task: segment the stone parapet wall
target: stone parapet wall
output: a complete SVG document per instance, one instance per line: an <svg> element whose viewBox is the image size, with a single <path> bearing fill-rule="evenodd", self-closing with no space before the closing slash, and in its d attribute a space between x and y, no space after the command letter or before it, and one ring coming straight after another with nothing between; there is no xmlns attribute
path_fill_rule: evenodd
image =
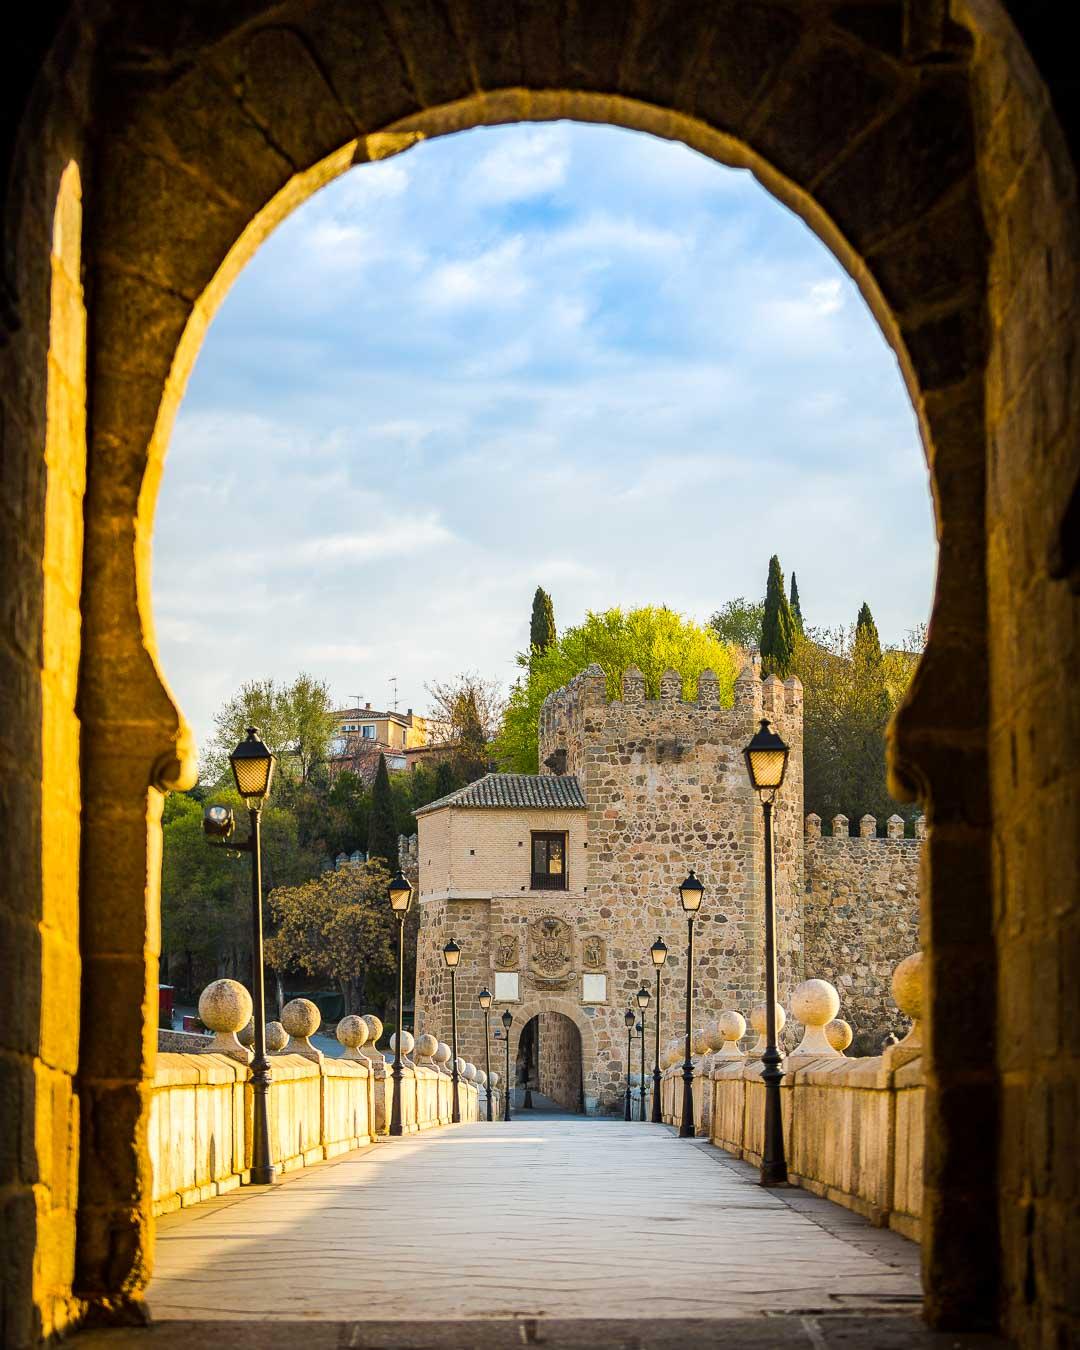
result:
<svg viewBox="0 0 1080 1350"><path fill-rule="evenodd" d="M888 823L889 837L877 836L877 822L867 815L860 824L860 837L850 836L846 817L836 817L831 834L823 837L819 817L810 814L806 822L805 855L806 886L802 909L804 940L803 957L806 969L836 985L842 999L845 1017L853 1028L855 1054L871 1054L879 1050L886 1034L899 1031L901 1023L890 997L890 979L898 962L919 946L919 883L923 838L903 838L903 823L898 816Z"/></svg>
<svg viewBox="0 0 1080 1350"><path fill-rule="evenodd" d="M153 1174L153 1211L158 1215L228 1192L248 1181L251 1158L252 1093L248 1066L224 1054L159 1053L151 1097L148 1144ZM272 1056L273 1077L268 1098L271 1159L280 1172L293 1171L376 1141L378 1131L376 1105L376 1076L368 1065L347 1059L311 1059L297 1053ZM408 1132L449 1123L451 1114L451 1078L432 1069L409 1066L403 1079L402 1106ZM473 1082L459 1085L462 1121L478 1120L479 1091ZM393 1089L388 1073L379 1083L388 1098Z"/></svg>
<svg viewBox="0 0 1080 1350"><path fill-rule="evenodd" d="M907 1061L887 1053L884 1057L862 1058L790 1056L781 1089L785 1144L789 1181L864 1215L878 1226L887 1226L917 1241L921 1229L924 1082L921 1056ZM765 1097L760 1061L732 1061L711 1070L712 1143L755 1164L761 1163Z"/></svg>

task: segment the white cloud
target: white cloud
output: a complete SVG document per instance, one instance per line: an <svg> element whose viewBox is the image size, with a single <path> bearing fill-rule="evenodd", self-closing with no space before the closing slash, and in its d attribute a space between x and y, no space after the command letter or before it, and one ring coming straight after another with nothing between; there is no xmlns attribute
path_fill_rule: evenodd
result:
<svg viewBox="0 0 1080 1350"><path fill-rule="evenodd" d="M501 306L520 300L529 289L529 281L522 267L523 239L517 235L471 258L449 261L436 266L422 286L421 294L433 307L445 308L483 304L487 306Z"/></svg>
<svg viewBox="0 0 1080 1350"><path fill-rule="evenodd" d="M570 160L567 132L565 127L544 127L525 130L518 137L501 139L477 160L466 176L462 191L464 196L479 205L502 205L526 201L551 192L563 184Z"/></svg>
<svg viewBox="0 0 1080 1350"><path fill-rule="evenodd" d="M560 627L592 608L660 602L703 617L733 595L759 593L769 553L797 572L811 622L842 623L868 598L885 636L897 635L925 616L933 575L932 522L917 431L894 360L851 281L796 217L771 201L747 173L731 173L680 146L606 127L562 125L487 129L419 144L405 159L362 166L330 185L266 242L225 301L193 376L166 467L155 535L155 598L164 668L188 716L205 731L217 706L246 678L312 669L343 699L357 690L384 703L390 674L400 676L402 704L424 707L424 683L472 667L512 681L536 583L553 590ZM239 511L258 522L258 549L235 542Z"/></svg>
<svg viewBox="0 0 1080 1350"><path fill-rule="evenodd" d="M375 558L408 556L451 543L455 536L432 515L416 518L404 514L372 530L322 534L284 551L297 562L333 562L360 561ZM275 556L282 558L279 551Z"/></svg>

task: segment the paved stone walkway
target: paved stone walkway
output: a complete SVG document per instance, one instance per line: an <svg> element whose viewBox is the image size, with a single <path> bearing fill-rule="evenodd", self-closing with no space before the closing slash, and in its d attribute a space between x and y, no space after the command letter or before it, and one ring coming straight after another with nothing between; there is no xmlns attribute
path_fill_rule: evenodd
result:
<svg viewBox="0 0 1080 1350"><path fill-rule="evenodd" d="M446 1128L377 1145L296 1175L268 1192L245 1190L164 1218L159 1222L155 1276L147 1296L155 1321L174 1319L444 1323L478 1319L723 1319L916 1310L920 1294L917 1246L803 1191L765 1192L755 1184L755 1171L702 1142L680 1141L668 1127L542 1114L498 1123Z"/></svg>

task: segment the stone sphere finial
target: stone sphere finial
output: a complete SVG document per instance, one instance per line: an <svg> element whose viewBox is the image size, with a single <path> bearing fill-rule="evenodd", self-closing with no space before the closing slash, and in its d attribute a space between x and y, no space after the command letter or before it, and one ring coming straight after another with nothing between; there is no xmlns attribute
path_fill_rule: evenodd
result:
<svg viewBox="0 0 1080 1350"><path fill-rule="evenodd" d="M401 1039L401 1052L403 1060L407 1060L415 1044L414 1038L409 1031L403 1029ZM396 1054L397 1046L397 1037L395 1032L390 1038L390 1050Z"/></svg>
<svg viewBox="0 0 1080 1350"><path fill-rule="evenodd" d="M758 1039L749 1053L753 1057L759 1058L764 1052L767 1045L766 1005L763 1001L752 1009L751 1016L751 1026L758 1034ZM780 1003L775 1003L776 1033L778 1038L786 1023L786 1011Z"/></svg>
<svg viewBox="0 0 1080 1350"><path fill-rule="evenodd" d="M902 1012L912 1020L912 1026L900 1043L913 1050L922 1046L921 1027L924 1005L924 972L923 953L919 951L907 957L896 966L892 979L892 991L895 1002Z"/></svg>
<svg viewBox="0 0 1080 1350"><path fill-rule="evenodd" d="M382 1021L376 1016L371 1014L366 1014L364 1019L368 1026L369 1030L369 1035L368 1046L373 1052L376 1048L379 1040L383 1034L384 1028Z"/></svg>
<svg viewBox="0 0 1080 1350"><path fill-rule="evenodd" d="M423 1033L415 1041L414 1052L416 1060L429 1060L433 1058L438 1048L438 1042L436 1037L430 1033Z"/></svg>
<svg viewBox="0 0 1080 1350"><path fill-rule="evenodd" d="M241 1030L237 1032L237 1038L242 1046L248 1049L252 1049L254 1044L254 1020L252 1016Z"/></svg>
<svg viewBox="0 0 1080 1350"><path fill-rule="evenodd" d="M841 1054L851 1045L853 1038L853 1031L849 1023L839 1018L834 1018L827 1023L824 1029L827 1040L834 1050Z"/></svg>
<svg viewBox="0 0 1080 1350"><path fill-rule="evenodd" d="M450 1046L443 1042L439 1042L437 1049L433 1057L436 1065L441 1072L449 1072L448 1064L452 1056L452 1051Z"/></svg>
<svg viewBox="0 0 1080 1350"><path fill-rule="evenodd" d="M500 1076L498 1072L492 1069L488 1080L490 1087L494 1090L497 1086L500 1080Z"/></svg>
<svg viewBox="0 0 1080 1350"><path fill-rule="evenodd" d="M839 1053L830 1043L824 1032L825 1026L837 1016L840 1008L840 999L835 987L829 982L819 979L810 979L797 986L792 995L791 1006L794 1017L805 1025L805 1031L802 1040L794 1053L800 1055L835 1056Z"/></svg>
<svg viewBox="0 0 1080 1350"><path fill-rule="evenodd" d="M265 1038L267 1052L273 1054L282 1052L287 1044L289 1037L280 1021L274 1020L267 1023L265 1027Z"/></svg>
<svg viewBox="0 0 1080 1350"><path fill-rule="evenodd" d="M704 1029L695 1031L692 1042L693 1054L696 1056L703 1056L709 1053L710 1047L708 1035Z"/></svg>
<svg viewBox="0 0 1080 1350"><path fill-rule="evenodd" d="M746 1020L736 1011L730 1010L722 1013L717 1020L715 1029L721 1044L715 1055L716 1059L744 1058L738 1048L738 1042L746 1034Z"/></svg>
<svg viewBox="0 0 1080 1350"><path fill-rule="evenodd" d="M466 1062L463 1071L463 1075L466 1080L471 1082L475 1080L477 1075L477 1068L470 1062Z"/></svg>
<svg viewBox="0 0 1080 1350"><path fill-rule="evenodd" d="M200 996L198 1006L199 1018L216 1035L207 1052L223 1054L249 1064L253 1055L238 1040L236 1033L241 1030L252 1016L252 999L246 988L238 982L230 979L220 979L206 986Z"/></svg>
<svg viewBox="0 0 1080 1350"><path fill-rule="evenodd" d="M309 1037L317 1031L321 1023L321 1014L318 1008L312 1001L305 998L296 998L287 1003L282 1010L281 1019L282 1026L289 1036L286 1053L295 1053L318 1062L322 1059L322 1053L310 1044Z"/></svg>
<svg viewBox="0 0 1080 1350"><path fill-rule="evenodd" d="M466 1063L463 1058L459 1056L454 1062L454 1067L456 1068L459 1079L463 1078L466 1065Z"/></svg>
<svg viewBox="0 0 1080 1350"><path fill-rule="evenodd" d="M361 1016L349 1015L339 1020L336 1030L336 1038L347 1049L342 1058L367 1064L367 1057L358 1053L369 1037L369 1027Z"/></svg>

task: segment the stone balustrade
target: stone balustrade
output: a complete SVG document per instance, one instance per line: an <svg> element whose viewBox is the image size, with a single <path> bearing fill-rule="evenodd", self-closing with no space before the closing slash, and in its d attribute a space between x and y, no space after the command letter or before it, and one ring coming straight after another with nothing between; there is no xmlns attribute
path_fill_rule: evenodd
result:
<svg viewBox="0 0 1080 1350"><path fill-rule="evenodd" d="M200 1000L200 1016L214 1035L184 1038L182 1051L158 1051L149 1123L149 1146L152 1163L154 1212L160 1214L227 1192L247 1182L251 1159L252 1090L250 1085L251 999L238 983L224 980L207 987ZM378 1018L349 1016L339 1022L336 1035L346 1051L339 1059L327 1056L311 1045L309 1037L319 1028L318 1011L307 999L296 999L282 1010L282 1021L268 1023L266 1038L273 1076L268 1099L271 1159L281 1172L295 1170L369 1144L388 1132L393 1090L392 1064L377 1047L384 1030ZM433 1037L402 1034L402 1117L407 1134L451 1123L452 1081L448 1064L450 1053ZM458 1100L463 1123L486 1118L486 1084L480 1071L462 1061ZM161 1033L168 1045L178 1033Z"/></svg>
<svg viewBox="0 0 1080 1350"><path fill-rule="evenodd" d="M843 1053L852 1040L851 1027L836 1015L840 1002L834 986L822 980L806 980L792 995L791 1012L806 1030L798 1047L785 1058L781 1096L789 1180L917 1241L920 1235L922 1195L924 1092L921 1029L921 954L915 954L898 965L891 981L895 1002L913 1022L906 1038L874 1057L848 1058ZM754 1009L751 1022L760 1039L745 1055L736 1048L742 1017L726 1011L706 1035L713 1053L694 1056L694 1098L696 1133L736 1156L759 1165L763 1138L765 1093L759 1056L764 1046L764 1005ZM675 1038L661 1052L663 1121L678 1127L682 1114L684 1040ZM783 1010L778 1007L778 1027L783 1025Z"/></svg>

